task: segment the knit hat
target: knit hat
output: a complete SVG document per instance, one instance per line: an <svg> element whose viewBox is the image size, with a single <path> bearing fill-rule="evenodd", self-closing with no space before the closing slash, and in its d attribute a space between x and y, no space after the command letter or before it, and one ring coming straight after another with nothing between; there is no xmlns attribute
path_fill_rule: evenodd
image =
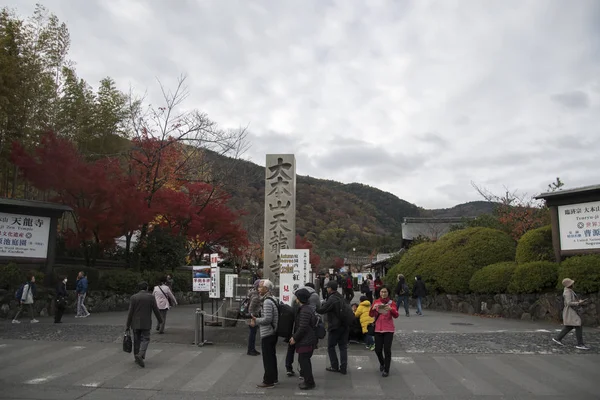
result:
<svg viewBox="0 0 600 400"><path fill-rule="evenodd" d="M367 297L363 295L363 296L360 297L359 301L362 302L366 300L368 300L368 299Z"/></svg>
<svg viewBox="0 0 600 400"><path fill-rule="evenodd" d="M337 292L338 289L338 283L335 281L330 280L327 285L327 288L330 288Z"/></svg>
<svg viewBox="0 0 600 400"><path fill-rule="evenodd" d="M562 284L565 288L567 288L574 284L574 280L568 278L564 278L566 279L563 279Z"/></svg>
<svg viewBox="0 0 600 400"><path fill-rule="evenodd" d="M302 289L298 289L295 293L296 298L303 304L304 304L308 303L311 293L306 289L304 288L300 288Z"/></svg>

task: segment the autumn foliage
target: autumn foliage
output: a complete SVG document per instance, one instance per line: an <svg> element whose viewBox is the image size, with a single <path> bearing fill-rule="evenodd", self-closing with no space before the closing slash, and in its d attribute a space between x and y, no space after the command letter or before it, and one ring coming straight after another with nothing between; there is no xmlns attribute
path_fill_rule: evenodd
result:
<svg viewBox="0 0 600 400"><path fill-rule="evenodd" d="M295 245L296 249L309 249L309 261L314 272L320 264L320 256L314 250L313 243L297 234L295 240Z"/></svg>
<svg viewBox="0 0 600 400"><path fill-rule="evenodd" d="M82 247L87 260L92 262L100 251L114 245L114 239L145 227L161 226L173 235L185 237L189 242L190 251L204 251L225 246L233 255L247 244L246 233L238 222L240 212L234 211L227 206L228 195L207 183L185 181L176 166L184 164L178 161L185 155L179 143L162 142L152 138L142 138L133 142L131 152L125 158L104 158L94 161L85 160L69 140L50 132L42 136L40 145L33 152L27 152L19 142L14 142L10 159L19 169L24 177L36 188L53 193L53 200L69 206L73 209L74 223L63 231L70 247Z"/></svg>

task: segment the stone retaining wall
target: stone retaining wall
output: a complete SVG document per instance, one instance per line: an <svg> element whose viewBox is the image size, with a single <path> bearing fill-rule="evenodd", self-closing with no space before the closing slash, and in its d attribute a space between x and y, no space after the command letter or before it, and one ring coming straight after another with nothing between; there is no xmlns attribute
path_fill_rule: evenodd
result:
<svg viewBox="0 0 600 400"><path fill-rule="evenodd" d="M525 320L543 320L560 322L562 318L563 302L562 293L544 293L540 294L514 295L503 294L495 295L478 295L474 294L462 295L449 295L443 294L428 296L424 301L424 307L428 309L457 312L469 314L478 314ZM588 304L582 307L581 317L585 326L600 327L600 293L581 296L590 299Z"/></svg>
<svg viewBox="0 0 600 400"><path fill-rule="evenodd" d="M123 311L129 309L129 300L132 294L119 294L108 291L90 291L87 296L85 302L86 306L90 312ZM35 314L43 317L54 314L54 291L39 287L34 305ZM0 318L11 318L15 315L19 305L15 299L15 293L4 290L0 290ZM179 305L190 304L199 304L201 301L201 293L197 292L175 292L175 296ZM75 314L76 296L74 290L69 292L65 314Z"/></svg>

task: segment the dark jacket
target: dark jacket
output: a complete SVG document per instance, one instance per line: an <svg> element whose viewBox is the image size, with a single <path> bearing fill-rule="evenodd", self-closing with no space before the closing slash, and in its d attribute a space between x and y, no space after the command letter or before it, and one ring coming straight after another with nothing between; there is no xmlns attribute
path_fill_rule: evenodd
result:
<svg viewBox="0 0 600 400"><path fill-rule="evenodd" d="M340 328L341 324L340 317L340 312L342 304L345 300L340 293L336 291L329 295L326 301L322 306L317 308L316 312L320 314L327 314L328 331L332 331Z"/></svg>
<svg viewBox="0 0 600 400"><path fill-rule="evenodd" d="M129 310L126 327L129 328L143 330L150 330L152 327L152 313L154 313L158 321L162 324L163 320L158 308L155 297L150 293L146 291L141 291L131 297L130 301Z"/></svg>
<svg viewBox="0 0 600 400"><path fill-rule="evenodd" d="M77 281L76 286L76 293L80 294L84 294L87 293L88 287L88 281L86 276L83 277Z"/></svg>
<svg viewBox="0 0 600 400"><path fill-rule="evenodd" d="M401 278L398 282L395 290L395 294L398 296L408 296L409 294L409 289L404 278Z"/></svg>
<svg viewBox="0 0 600 400"><path fill-rule="evenodd" d="M427 292L425 284L419 276L417 276L417 280L415 282L413 289L413 296L414 298L421 297L425 297L427 294Z"/></svg>
<svg viewBox="0 0 600 400"><path fill-rule="evenodd" d="M316 336L314 327L316 323L316 317L313 309L310 305L306 304L300 307L299 311L296 315L294 332L293 337L297 347L312 346L316 346L318 340Z"/></svg>
<svg viewBox="0 0 600 400"><path fill-rule="evenodd" d="M56 288L56 297L59 298L64 297L62 298L67 297L67 294L66 287L65 283L61 281L62 282L59 282Z"/></svg>

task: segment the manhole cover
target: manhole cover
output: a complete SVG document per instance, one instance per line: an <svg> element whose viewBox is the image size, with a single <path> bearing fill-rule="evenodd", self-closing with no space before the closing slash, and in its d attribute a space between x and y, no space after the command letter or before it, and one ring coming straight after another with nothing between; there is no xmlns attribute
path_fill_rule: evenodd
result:
<svg viewBox="0 0 600 400"><path fill-rule="evenodd" d="M471 323L457 322L455 323L450 323L451 325L466 326L470 326L474 325Z"/></svg>

